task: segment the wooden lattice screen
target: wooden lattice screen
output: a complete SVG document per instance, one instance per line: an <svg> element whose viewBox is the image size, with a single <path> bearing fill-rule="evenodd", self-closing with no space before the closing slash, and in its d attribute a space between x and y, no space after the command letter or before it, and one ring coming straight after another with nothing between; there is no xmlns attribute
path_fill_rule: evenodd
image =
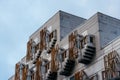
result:
<svg viewBox="0 0 120 80"><path fill-rule="evenodd" d="M75 40L75 36L74 33L71 33L71 35L69 35L69 59L74 60L75 56L74 49Z"/></svg>
<svg viewBox="0 0 120 80"><path fill-rule="evenodd" d="M102 79L104 80L113 78L118 76L119 74L120 76L120 72L117 72L116 65L118 65L118 63L116 63L117 56L118 56L116 51L113 51L111 52L107 55L104 56L104 65L105 69L106 70L102 71Z"/></svg>
<svg viewBox="0 0 120 80"><path fill-rule="evenodd" d="M28 67L26 66L25 65L22 71L22 80L27 80L27 77Z"/></svg>
<svg viewBox="0 0 120 80"><path fill-rule="evenodd" d="M51 65L50 63L51 67L51 71L53 72L56 72L57 70L57 66L56 57L58 49L58 46L57 46L53 48L51 54Z"/></svg>
<svg viewBox="0 0 120 80"><path fill-rule="evenodd" d="M43 28L40 32L40 42L39 47L42 52L43 48L44 50L46 46L46 40L45 42L46 34L46 30L44 29Z"/></svg>

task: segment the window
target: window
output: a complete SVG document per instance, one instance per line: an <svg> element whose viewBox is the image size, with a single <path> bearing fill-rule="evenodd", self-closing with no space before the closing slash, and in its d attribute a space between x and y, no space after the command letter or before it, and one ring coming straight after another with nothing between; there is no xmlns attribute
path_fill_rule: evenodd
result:
<svg viewBox="0 0 120 80"><path fill-rule="evenodd" d="M90 43L93 43L93 38L94 37L90 36Z"/></svg>

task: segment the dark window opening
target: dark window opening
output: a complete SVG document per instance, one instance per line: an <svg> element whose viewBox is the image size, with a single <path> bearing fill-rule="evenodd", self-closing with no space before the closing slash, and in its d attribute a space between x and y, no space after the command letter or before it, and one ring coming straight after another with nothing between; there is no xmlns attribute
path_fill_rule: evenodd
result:
<svg viewBox="0 0 120 80"><path fill-rule="evenodd" d="M90 42L93 43L93 37L90 37Z"/></svg>

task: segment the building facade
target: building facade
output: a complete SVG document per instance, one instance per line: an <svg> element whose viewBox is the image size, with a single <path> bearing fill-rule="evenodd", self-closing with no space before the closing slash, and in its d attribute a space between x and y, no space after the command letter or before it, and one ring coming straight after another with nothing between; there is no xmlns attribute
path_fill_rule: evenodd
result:
<svg viewBox="0 0 120 80"><path fill-rule="evenodd" d="M42 26L35 32L29 37L29 40L27 44L27 51L26 56L19 61L15 66L15 74L8 80L120 80L120 20L101 13L99 12L94 15L88 19L85 19L62 11L59 11Z"/></svg>

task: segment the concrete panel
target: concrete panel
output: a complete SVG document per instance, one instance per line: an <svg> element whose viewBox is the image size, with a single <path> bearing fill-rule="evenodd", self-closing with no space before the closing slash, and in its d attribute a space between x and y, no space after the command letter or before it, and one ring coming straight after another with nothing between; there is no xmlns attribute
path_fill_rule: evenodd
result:
<svg viewBox="0 0 120 80"><path fill-rule="evenodd" d="M104 48L105 46L106 45L111 41L116 38L116 37L120 35L120 20L113 18L109 16L105 15L101 13L100 12L98 16L99 22L100 36L100 40L101 48Z"/></svg>

